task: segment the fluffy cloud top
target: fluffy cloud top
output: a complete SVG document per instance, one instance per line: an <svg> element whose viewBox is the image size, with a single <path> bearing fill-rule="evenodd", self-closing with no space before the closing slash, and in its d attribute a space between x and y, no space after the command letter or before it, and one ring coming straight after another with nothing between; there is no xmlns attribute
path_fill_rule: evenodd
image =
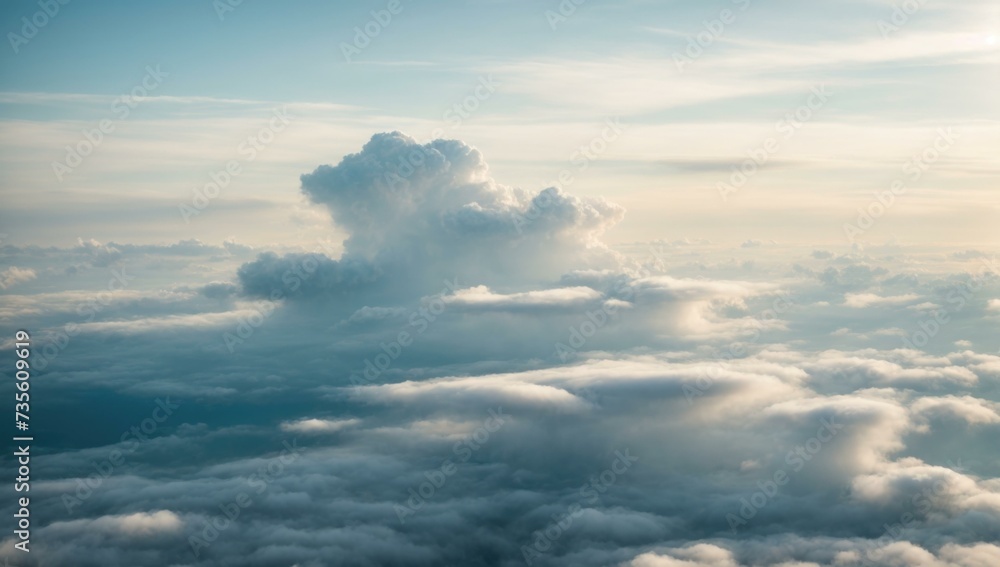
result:
<svg viewBox="0 0 1000 567"><path fill-rule="evenodd" d="M327 206L336 225L349 233L341 259L318 258L318 277L303 277L302 293L346 291L359 283L378 281L404 282L412 288L424 290L448 277L470 284L514 284L558 275L580 266L616 266L621 259L598 240L600 235L623 218L624 208L597 198L581 199L551 187L535 193L501 184L490 177L488 165L479 151L457 140L436 140L424 145L399 132L374 135L359 153L348 155L336 166L325 165L302 177L302 190L313 202ZM264 255L241 271L240 277L247 291L258 296L289 286L280 276L309 260L302 257Z"/></svg>
<svg viewBox="0 0 1000 567"><path fill-rule="evenodd" d="M31 269L25 269L14 266L12 266L0 272L0 290L5 290L20 283L27 282L35 279L37 275L35 271Z"/></svg>

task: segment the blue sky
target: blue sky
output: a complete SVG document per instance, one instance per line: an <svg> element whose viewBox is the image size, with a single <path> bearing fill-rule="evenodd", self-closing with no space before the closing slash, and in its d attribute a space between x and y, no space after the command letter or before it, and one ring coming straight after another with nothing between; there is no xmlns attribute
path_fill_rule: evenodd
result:
<svg viewBox="0 0 1000 567"><path fill-rule="evenodd" d="M295 567L398 565L653 567L975 567L1000 564L1000 382L998 229L1000 10L995 2L846 0L834 3L753 0L675 1L262 2L18 2L0 8L0 199L0 379L13 394L14 332L31 334L32 554L23 554L10 533L0 539L0 557L14 565L127 565ZM7 487L0 514L11 518L15 493Z"/></svg>

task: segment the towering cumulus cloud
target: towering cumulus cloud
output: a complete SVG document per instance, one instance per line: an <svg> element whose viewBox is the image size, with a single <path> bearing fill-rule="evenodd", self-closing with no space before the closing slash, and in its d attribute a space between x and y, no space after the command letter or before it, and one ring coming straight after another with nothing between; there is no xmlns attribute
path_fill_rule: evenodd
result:
<svg viewBox="0 0 1000 567"><path fill-rule="evenodd" d="M375 134L359 153L348 155L336 166L325 165L302 177L302 190L313 202L327 206L336 225L349 232L340 261L322 260L321 274L306 289L316 291L317 286L332 293L363 285L399 288L400 284L425 292L448 276L473 284L506 285L557 277L573 267L616 267L620 258L597 239L601 234L623 218L624 208L601 199L580 199L551 187L535 193L498 184L491 176L481 152L457 140L436 140L424 145L399 132ZM299 259L266 255L239 273L247 291L264 293L283 284L275 277Z"/></svg>

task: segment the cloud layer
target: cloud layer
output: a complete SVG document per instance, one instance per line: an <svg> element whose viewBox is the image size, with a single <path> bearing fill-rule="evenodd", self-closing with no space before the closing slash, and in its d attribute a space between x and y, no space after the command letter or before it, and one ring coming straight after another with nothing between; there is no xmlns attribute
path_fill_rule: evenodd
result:
<svg viewBox="0 0 1000 567"><path fill-rule="evenodd" d="M741 238L729 244L688 239L607 246L599 237L623 218L622 207L549 188L527 191L493 181L481 152L459 141L417 142L399 132L375 135L359 152L302 176L302 190L316 206L325 207L344 243L258 251L231 241L219 247L192 241L152 246L82 241L72 248L3 247L12 277L30 270L40 287L30 294L15 282L3 290L2 326L33 329L39 408L48 408L32 493L34 554L40 565L523 565L721 567L979 566L995 563L1000 553L1000 468L994 440L1000 431L1000 357L993 342L1000 278L991 252L890 247L835 250ZM8 536L0 554L19 560Z"/></svg>

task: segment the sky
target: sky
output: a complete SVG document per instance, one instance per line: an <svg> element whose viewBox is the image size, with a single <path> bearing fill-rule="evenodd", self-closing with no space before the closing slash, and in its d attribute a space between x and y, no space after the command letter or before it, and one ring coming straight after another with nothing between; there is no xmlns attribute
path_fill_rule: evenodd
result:
<svg viewBox="0 0 1000 567"><path fill-rule="evenodd" d="M845 0L835 3L750 0L601 2L596 0L373 2L210 0L163 2L15 0L0 8L0 262L0 373L7 396L15 395L18 331L30 335L30 553L12 529L0 537L0 556L10 565L317 566L976 567L1000 564L1000 364L999 163L1000 5L989 1ZM9 519L22 508L13 481L3 490L2 513ZM3 468L16 477L17 456L6 453Z"/></svg>

